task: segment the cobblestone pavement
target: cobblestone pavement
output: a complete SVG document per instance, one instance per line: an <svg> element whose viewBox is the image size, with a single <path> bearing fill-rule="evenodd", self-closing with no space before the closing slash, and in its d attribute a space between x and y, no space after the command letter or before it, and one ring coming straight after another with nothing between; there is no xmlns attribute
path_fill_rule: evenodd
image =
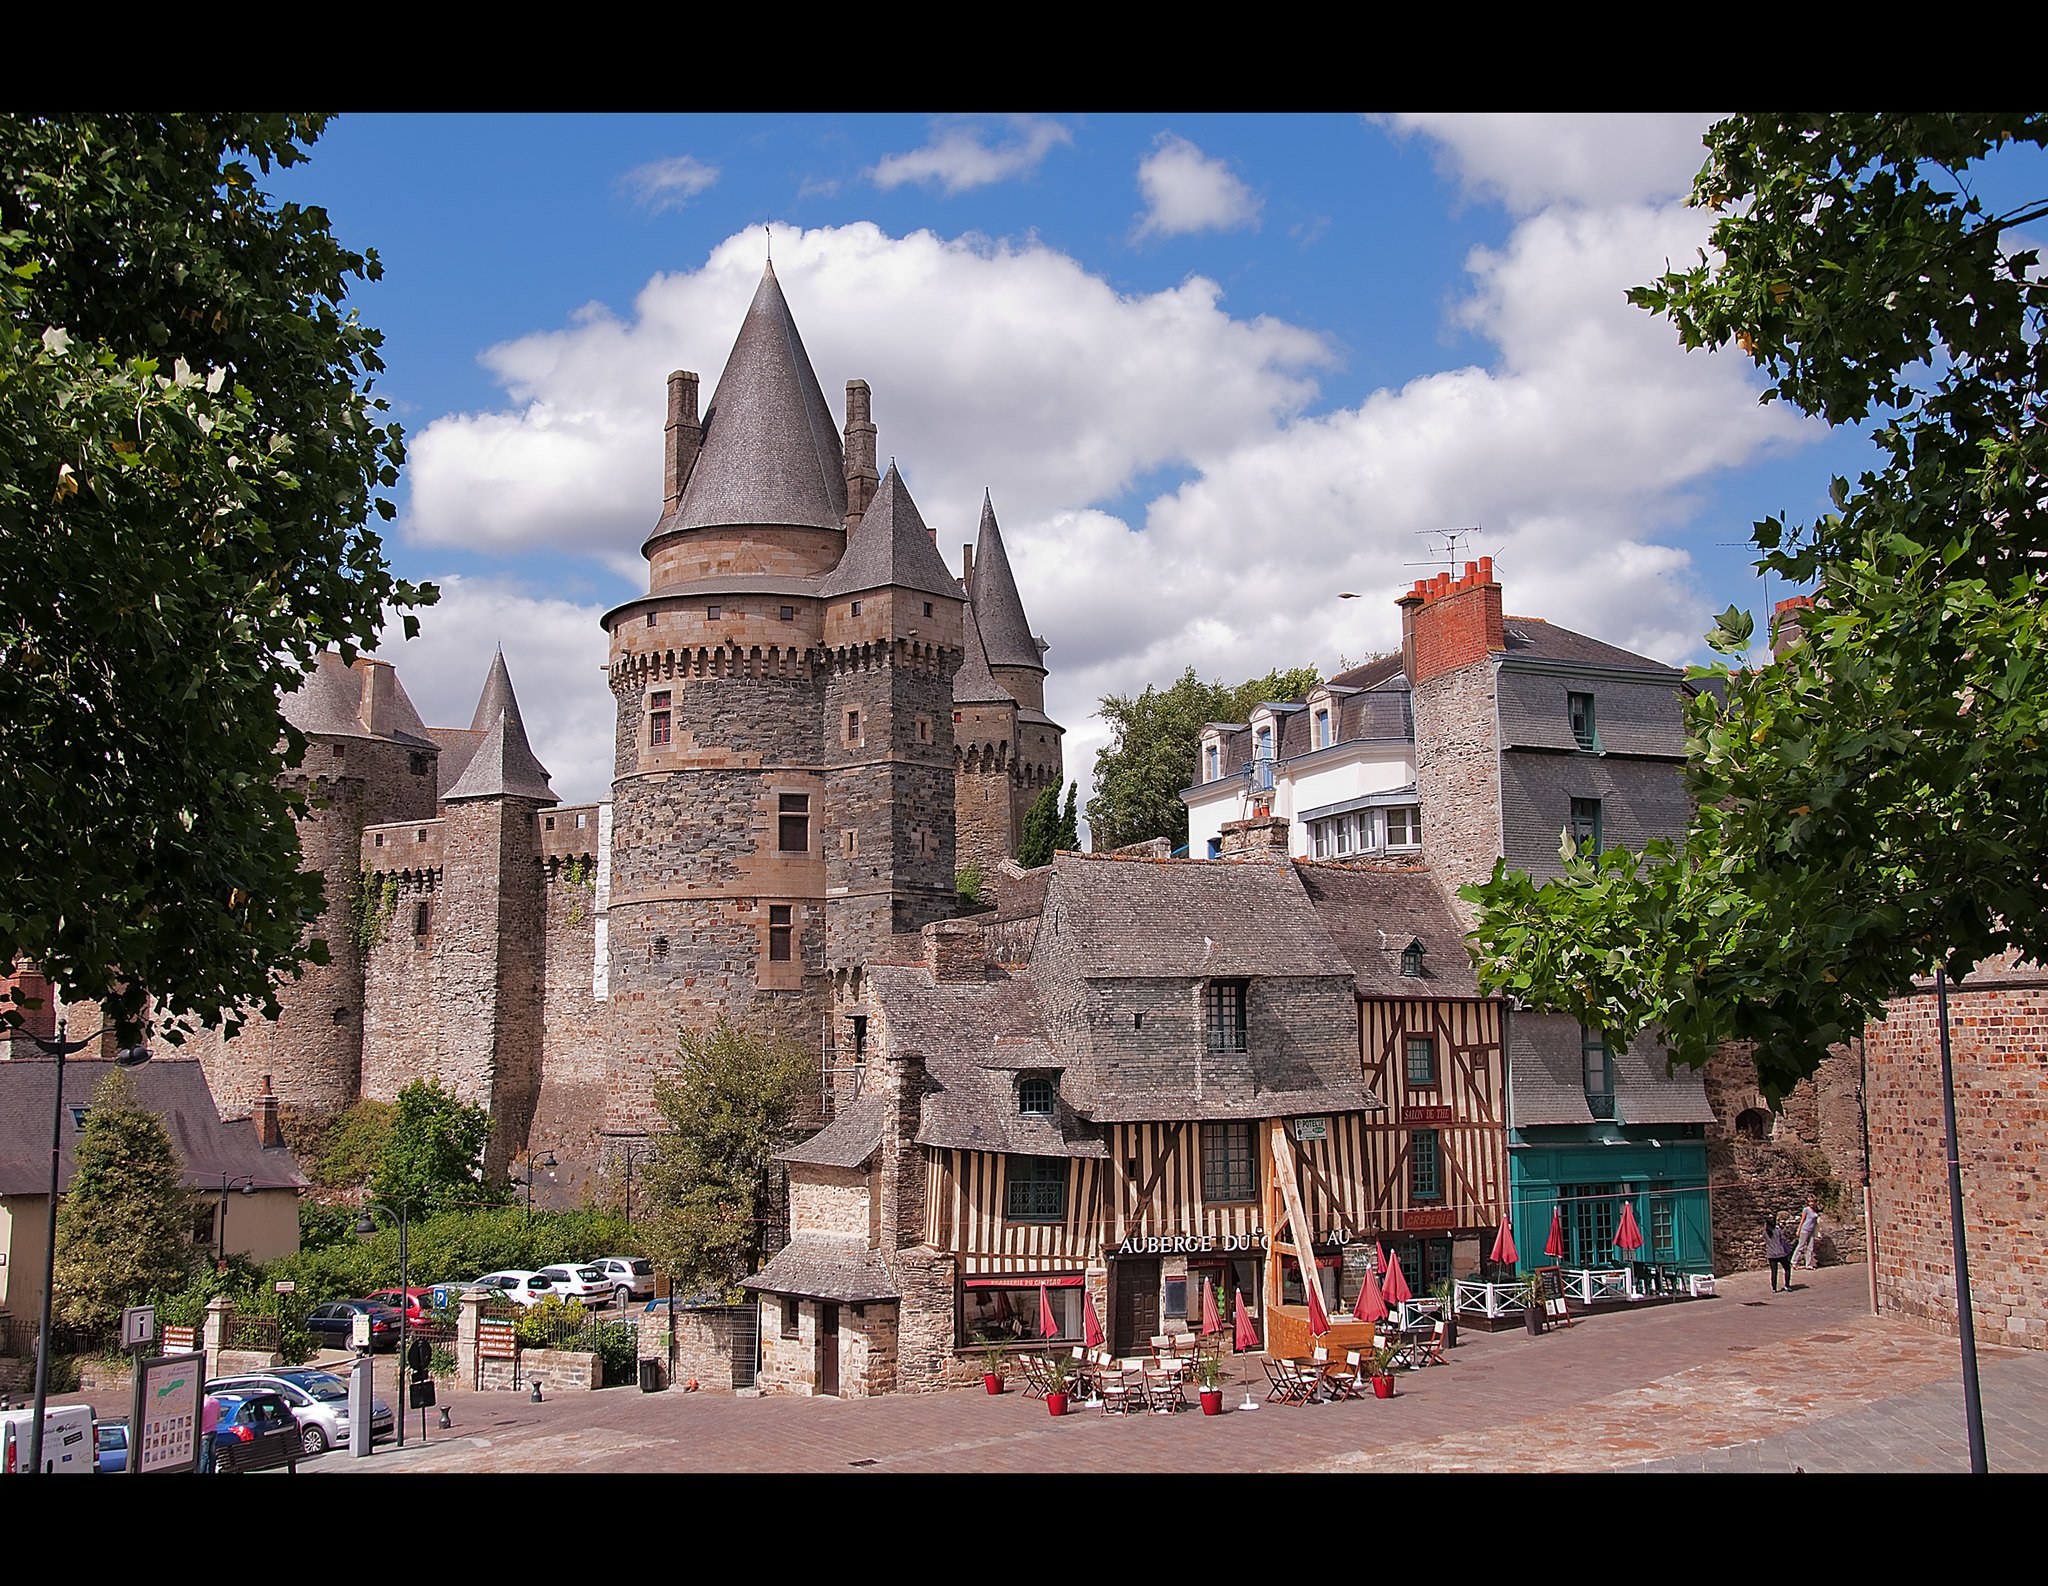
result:
<svg viewBox="0 0 2048 1586"><path fill-rule="evenodd" d="M1248 1390L1265 1397L1256 1359L1242 1361L1225 1416L1050 1417L1042 1403L1015 1392L992 1398L975 1390L842 1401L623 1388L529 1399L513 1392L451 1394L453 1430L430 1429L423 1445L415 1412L403 1451L384 1444L368 1459L333 1453L300 1466L302 1474L588 1472L1235 1473L1271 1472L1910 1471L1967 1470L1956 1341L1868 1314L1866 1269L1858 1265L1804 1273L1796 1291L1773 1296L1764 1273L1724 1277L1718 1299L1594 1316L1542 1337L1465 1332L1447 1367L1402 1374L1394 1400L1243 1410ZM1985 1348L1980 1359L1991 1470L2048 1472L2048 1353Z"/></svg>

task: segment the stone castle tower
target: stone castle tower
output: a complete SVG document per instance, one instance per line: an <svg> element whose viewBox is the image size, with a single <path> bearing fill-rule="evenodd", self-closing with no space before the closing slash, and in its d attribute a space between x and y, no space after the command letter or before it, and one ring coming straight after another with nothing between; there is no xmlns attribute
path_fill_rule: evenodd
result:
<svg viewBox="0 0 2048 1586"><path fill-rule="evenodd" d="M288 1110L330 1112L363 1095L388 1100L414 1076L433 1077L494 1115L493 1168L529 1149L556 1151L568 1187L602 1167L602 1135L651 1127L653 1082L673 1067L678 1027L728 1020L786 1034L823 1057L835 1004L869 960L902 955L894 939L957 911L956 870L1013 856L1023 810L1062 775L1061 729L1044 714L1044 643L1032 635L990 504L960 577L953 576L894 463L879 474L867 383L849 380L844 428L835 424L771 265L763 274L711 403L700 414L695 373L670 375L662 511L644 544L649 592L604 615L617 726L611 802L561 807L529 744L502 653L492 664L468 729L426 728L387 664L328 656L284 711L313 741L301 773L324 800L300 829L307 858L328 876L330 965L283 989L284 1019L197 1047L222 1102L253 1100L267 1074Z"/></svg>

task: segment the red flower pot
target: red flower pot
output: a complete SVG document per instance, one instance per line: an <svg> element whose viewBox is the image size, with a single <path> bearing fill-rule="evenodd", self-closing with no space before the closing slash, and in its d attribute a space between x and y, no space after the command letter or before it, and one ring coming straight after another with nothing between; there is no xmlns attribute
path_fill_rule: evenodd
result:
<svg viewBox="0 0 2048 1586"><path fill-rule="evenodd" d="M1065 1415L1067 1411L1069 1395L1063 1392L1054 1392L1046 1394L1046 1401L1050 1415L1056 1417Z"/></svg>
<svg viewBox="0 0 2048 1586"><path fill-rule="evenodd" d="M1004 1390L1004 1378L998 1373L985 1373L983 1378L986 1392L991 1395L1001 1394Z"/></svg>
<svg viewBox="0 0 2048 1586"><path fill-rule="evenodd" d="M1222 1411L1222 1394L1220 1389L1205 1389L1198 1392L1202 1413L1211 1416L1220 1415Z"/></svg>
<svg viewBox="0 0 2048 1586"><path fill-rule="evenodd" d="M1390 1376L1375 1376L1370 1379L1375 1396L1382 1399L1389 1399L1394 1396L1394 1379Z"/></svg>

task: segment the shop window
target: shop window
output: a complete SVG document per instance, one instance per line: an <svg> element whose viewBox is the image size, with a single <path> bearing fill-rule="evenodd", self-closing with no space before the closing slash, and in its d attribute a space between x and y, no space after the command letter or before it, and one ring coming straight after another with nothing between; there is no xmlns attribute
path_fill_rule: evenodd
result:
<svg viewBox="0 0 2048 1586"><path fill-rule="evenodd" d="M1408 1036L1405 1043L1406 1079L1409 1086L1434 1086L1437 1081L1433 1038Z"/></svg>
<svg viewBox="0 0 2048 1586"><path fill-rule="evenodd" d="M1563 1185L1569 1225L1569 1252L1567 1264L1580 1267L1611 1266L1615 1259L1613 1239L1619 1225L1618 1185L1610 1184Z"/></svg>
<svg viewBox="0 0 2048 1586"><path fill-rule="evenodd" d="M1651 1197L1649 1211L1649 1247L1653 1257L1666 1260L1675 1258L1675 1212L1669 1195L1658 1194Z"/></svg>
<svg viewBox="0 0 2048 1586"><path fill-rule="evenodd" d="M1416 1200L1437 1200L1442 1198L1442 1183L1439 1132L1435 1130L1416 1130L1411 1132L1409 1186L1410 1198Z"/></svg>
<svg viewBox="0 0 2048 1586"><path fill-rule="evenodd" d="M800 853L809 852L809 820L810 798L807 794L785 794L778 797L778 851Z"/></svg>
<svg viewBox="0 0 2048 1586"><path fill-rule="evenodd" d="M1583 858L1598 855L1603 849L1602 800L1589 798L1573 798L1570 802L1570 833Z"/></svg>
<svg viewBox="0 0 2048 1586"><path fill-rule="evenodd" d="M1066 1158L1011 1155L1006 1158L1006 1214L1009 1220L1027 1222L1058 1222L1064 1218L1068 1172Z"/></svg>
<svg viewBox="0 0 2048 1586"><path fill-rule="evenodd" d="M1055 1330L1050 1339L1081 1342L1083 1293L1078 1274L1021 1275L1010 1277L966 1280L962 1311L961 1345L992 1341L1048 1342L1041 1330L1041 1295L1052 1310Z"/></svg>
<svg viewBox="0 0 2048 1586"><path fill-rule="evenodd" d="M769 959L775 962L786 962L792 959L793 916L792 905L769 905Z"/></svg>
<svg viewBox="0 0 2048 1586"><path fill-rule="evenodd" d="M1043 1075L1027 1074L1020 1079L1018 1089L1020 1115L1030 1117L1051 1117L1055 1109L1055 1088L1051 1079Z"/></svg>
<svg viewBox="0 0 2048 1586"><path fill-rule="evenodd" d="M1582 750L1593 751L1599 748L1593 696L1589 693L1568 693L1568 705L1571 729L1575 741Z"/></svg>
<svg viewBox="0 0 2048 1586"><path fill-rule="evenodd" d="M1614 1079L1610 1053L1603 1030L1582 1026L1582 1066L1585 1096L1589 1110L1596 1119L1612 1119L1615 1115Z"/></svg>
<svg viewBox="0 0 2048 1586"><path fill-rule="evenodd" d="M1246 1008L1248 983L1241 980L1220 980L1210 982L1205 991L1205 1019L1208 1050L1218 1052L1243 1052L1248 1050Z"/></svg>
<svg viewBox="0 0 2048 1586"><path fill-rule="evenodd" d="M1252 1124L1247 1123L1200 1124L1200 1138L1204 1202L1212 1204L1244 1203L1256 1197L1256 1156Z"/></svg>

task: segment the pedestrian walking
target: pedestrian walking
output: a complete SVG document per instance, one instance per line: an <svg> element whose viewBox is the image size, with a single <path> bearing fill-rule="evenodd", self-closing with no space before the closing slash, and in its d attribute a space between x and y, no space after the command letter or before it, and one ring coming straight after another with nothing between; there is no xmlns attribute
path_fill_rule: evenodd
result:
<svg viewBox="0 0 2048 1586"><path fill-rule="evenodd" d="M1766 1216L1763 1220L1764 1250L1771 1272L1772 1292L1778 1292L1780 1273L1782 1269L1785 1289L1788 1293L1791 1288L1791 1267L1792 1243L1776 1218Z"/></svg>
<svg viewBox="0 0 2048 1586"><path fill-rule="evenodd" d="M1813 1199L1811 1195L1805 1201L1799 1226L1797 1242L1792 1257L1792 1266L1797 1267L1802 1265L1809 1270L1815 1270L1817 1265L1815 1251L1818 1227L1818 1213Z"/></svg>
<svg viewBox="0 0 2048 1586"><path fill-rule="evenodd" d="M198 1474L215 1473L215 1437L223 1406L218 1397L210 1393L204 1397L201 1409Z"/></svg>

